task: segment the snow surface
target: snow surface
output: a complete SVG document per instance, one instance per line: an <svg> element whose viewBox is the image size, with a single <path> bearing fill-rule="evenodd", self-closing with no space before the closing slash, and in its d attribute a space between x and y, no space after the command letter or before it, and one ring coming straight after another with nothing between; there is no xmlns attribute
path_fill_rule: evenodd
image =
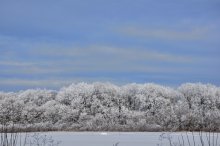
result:
<svg viewBox="0 0 220 146"><path fill-rule="evenodd" d="M167 139L163 139L163 141L162 142L160 138L162 134L164 136L171 135L171 136L173 140L174 141L178 142L178 136L181 140L181 135L182 135L185 141L186 146L187 144L186 133L184 132L179 132L171 133L165 132L167 133L157 132L45 132L40 134L45 134L49 136L52 136L54 140L58 141L62 141L60 145L61 146L112 146L118 142L119 142L118 146L156 146L158 145L169 146L169 142ZM195 141L200 142L199 139L199 133L194 133L194 135ZM188 133L189 139L192 144L193 137L191 133ZM206 134L208 133L203 133L204 140L205 138L206 140ZM213 135L211 133L211 139Z"/></svg>
<svg viewBox="0 0 220 146"><path fill-rule="evenodd" d="M117 132L53 132L47 134L52 136L54 140L62 141L60 145L63 146L112 146L116 143L119 142L119 146L141 146L154 145L156 146L159 141L159 135L162 133L151 133L147 132L143 133L139 133Z"/></svg>

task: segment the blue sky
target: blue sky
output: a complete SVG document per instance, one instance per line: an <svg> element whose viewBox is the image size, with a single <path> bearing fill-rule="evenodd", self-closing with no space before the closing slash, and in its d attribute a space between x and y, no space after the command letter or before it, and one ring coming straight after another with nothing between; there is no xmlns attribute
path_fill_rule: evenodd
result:
<svg viewBox="0 0 220 146"><path fill-rule="evenodd" d="M182 1L174 0L71 0L39 0L35 1L27 0L0 0L0 90L5 91L15 91L30 88L42 88L57 89L67 84L78 82L111 82L117 84L154 82L162 85L177 86L186 82L196 82L209 83L220 86L220 40L220 0L186 0Z"/></svg>

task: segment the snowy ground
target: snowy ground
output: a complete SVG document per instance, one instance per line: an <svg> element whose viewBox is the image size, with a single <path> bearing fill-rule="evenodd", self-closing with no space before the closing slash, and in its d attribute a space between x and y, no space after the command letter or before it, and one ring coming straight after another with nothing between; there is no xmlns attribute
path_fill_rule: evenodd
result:
<svg viewBox="0 0 220 146"><path fill-rule="evenodd" d="M45 134L49 136L52 136L54 140L58 141L62 141L61 146L112 146L118 142L119 142L118 146L156 146L159 144L163 144L163 146L169 146L169 141L165 139L164 138L162 142L160 138L162 133L160 132L45 132L40 134ZM188 145L187 136L185 132L177 132L175 133L164 133L163 136L167 136L167 134L170 134L173 140L174 141L178 142L178 137L181 142L182 142L182 138L184 139L185 145L186 146ZM208 146L207 139L210 136L210 140L211 142L215 140L216 140L216 138L217 134L214 135L215 139L212 139L213 135L208 135L208 133L203 133L203 137L205 144L205 146L207 145ZM196 145L201 145L199 138L199 133L194 133L194 138L196 142ZM191 141L191 145L193 145L193 138L192 134L188 133L189 140ZM218 143L219 145L219 141L218 139ZM183 137L180 136L182 135Z"/></svg>

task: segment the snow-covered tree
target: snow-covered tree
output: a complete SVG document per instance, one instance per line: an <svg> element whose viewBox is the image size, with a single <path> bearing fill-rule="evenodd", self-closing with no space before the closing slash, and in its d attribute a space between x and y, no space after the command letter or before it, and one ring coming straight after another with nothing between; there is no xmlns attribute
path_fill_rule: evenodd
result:
<svg viewBox="0 0 220 146"><path fill-rule="evenodd" d="M73 130L136 130L140 131L149 130L206 130L220 130L220 88L210 84L192 83L183 84L177 88L172 88L151 83L145 84L130 84L119 86L109 83L96 82L91 84L85 83L79 83L64 87L57 91L43 89L32 89L16 92L0 92L0 126L5 125L10 126L18 124L21 128L25 129L26 128L36 130Z"/></svg>

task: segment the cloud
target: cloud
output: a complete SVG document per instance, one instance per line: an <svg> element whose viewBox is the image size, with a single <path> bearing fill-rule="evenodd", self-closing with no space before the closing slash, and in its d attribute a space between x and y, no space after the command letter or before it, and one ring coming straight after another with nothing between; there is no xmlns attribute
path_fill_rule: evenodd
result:
<svg viewBox="0 0 220 146"><path fill-rule="evenodd" d="M11 50L15 55L12 57L0 59L0 66L6 67L6 69L2 70L0 74L31 74L33 75L42 74L61 75L67 73L97 72L109 72L113 73L126 72L163 72L184 71L185 68L180 65L194 64L202 60L198 57L192 56L181 55L163 52L158 52L148 48L138 48L120 47L109 45L89 45L79 46L72 44L68 44L48 42L42 41L28 40L24 40L12 37L0 37L0 40L6 44L10 45L11 41L16 44L17 44L17 48L24 47L24 50L14 49ZM168 66L171 64L175 64L178 63L178 66ZM19 56L24 54L27 56ZM7 54L4 56L8 56ZM19 42L21 45L20 47Z"/></svg>
<svg viewBox="0 0 220 146"><path fill-rule="evenodd" d="M162 78L166 78L167 74L187 74L199 72L201 67L197 67L196 72L194 68L196 64L201 64L204 59L194 55L194 56L178 54L161 50L160 52L149 48L140 48L126 47L114 45L89 45L87 44L79 46L69 43L66 44L53 42L29 40L22 40L14 38L10 39L9 37L4 39L0 37L0 41L6 46L10 46L11 42L14 45L8 48L10 49L1 50L4 55L0 57L0 88L10 88L14 90L13 87L28 87L37 87L42 88L46 87L51 88L58 88L62 86L67 85L73 82L79 82L83 81L87 82L102 81L108 81L116 83L130 82L140 80L144 81L148 79L150 80L153 78L151 75L159 74L163 77L159 77L154 77L155 81L156 79L165 80ZM13 42L13 41L15 41L15 46Z"/></svg>
<svg viewBox="0 0 220 146"><path fill-rule="evenodd" d="M38 87L58 87L72 83L70 82L72 81L62 80L36 80L20 79L1 79L0 86L4 86L2 85L9 86L28 86L35 87L33 86Z"/></svg>
<svg viewBox="0 0 220 146"><path fill-rule="evenodd" d="M159 29L151 28L147 28L129 27L123 27L125 28L120 28L119 32L122 34L129 36L139 37L148 38L158 39L169 40L203 40L207 39L210 29L206 27L198 27L182 30L184 29L171 29L163 28Z"/></svg>
<svg viewBox="0 0 220 146"><path fill-rule="evenodd" d="M35 74L39 73L44 74L49 73L53 74L89 72L109 72L113 73L120 72L147 72L145 73L154 72L164 72L183 71L187 68L182 67L181 64L183 65L196 63L200 61L200 58L193 57L173 54L157 52L152 50L147 49L121 48L119 47L103 46L74 47L50 48L41 46L40 49L34 49L29 52L31 56L36 56L39 58L46 58L46 60L41 59L37 64L33 63L33 65L28 67L21 68L16 72L31 73ZM179 66L169 66L169 64L175 64L179 62Z"/></svg>
<svg viewBox="0 0 220 146"><path fill-rule="evenodd" d="M195 70L192 70L191 65L200 62L201 58L197 57L171 53L162 51L159 52L152 49L145 48L120 47L112 45L83 45L79 46L69 43L55 43L53 42L29 40L14 38L7 37L4 45L10 45L14 40L16 45L16 49L9 49L12 53L14 57L5 54L6 58L0 58L0 65L1 71L0 75L5 78L1 79L1 85L15 86L15 85L47 87L61 86L75 81L98 81L102 80L111 81L123 74L131 74L136 75L139 73L143 74L154 73L178 73L183 72L187 73ZM3 43L4 38L0 39ZM7 51L3 51L3 53Z"/></svg>
<svg viewBox="0 0 220 146"><path fill-rule="evenodd" d="M127 62L140 61L153 61L160 62L158 61L168 62L189 63L196 61L199 58L187 56L175 54L160 52L154 51L153 49L143 48L128 48L118 47L93 45L89 46L83 47L73 47L47 48L43 47L43 46L38 49L30 50L32 51L31 53L36 55L53 57L72 58L82 58L81 62L85 58L89 60L91 59L95 61L100 59L100 60L104 58L106 60L110 59L110 61L118 60Z"/></svg>
<svg viewBox="0 0 220 146"><path fill-rule="evenodd" d="M0 61L0 65L7 66L13 66L22 67L26 67L35 65L35 63L25 62L11 61Z"/></svg>
<svg viewBox="0 0 220 146"><path fill-rule="evenodd" d="M97 74L102 73L104 74L109 73L113 74L122 73L140 73L138 72L145 73L166 73L179 72L183 72L190 69L190 68L179 66L174 66L176 67L171 66L161 65L140 64L136 63L138 64L132 63L134 64L122 62L120 63L119 64L117 60L116 61L110 62L103 62L103 61L99 63L95 62L88 63L87 61L77 62L71 62L65 63L58 65L56 65L51 62L51 65L46 66L42 65L34 66L26 66L18 67L20 66L14 67L7 67L7 69L2 70L0 74L3 75L3 74L8 75L30 75L34 76L38 75L55 76L64 76L67 74L77 75L82 74L82 76L86 73L95 73Z"/></svg>
<svg viewBox="0 0 220 146"><path fill-rule="evenodd" d="M66 79L62 78L58 79L18 79L20 78L6 79L2 78L0 82L0 87L3 86L15 87L19 87L22 89L23 87L34 88L56 88L56 89L61 87L69 85L73 83L86 82L90 83L93 82L98 82L96 81L103 82L107 82L111 81L115 83L119 82L111 78L102 77L97 78L93 77L93 78L84 77L82 78L72 78Z"/></svg>

